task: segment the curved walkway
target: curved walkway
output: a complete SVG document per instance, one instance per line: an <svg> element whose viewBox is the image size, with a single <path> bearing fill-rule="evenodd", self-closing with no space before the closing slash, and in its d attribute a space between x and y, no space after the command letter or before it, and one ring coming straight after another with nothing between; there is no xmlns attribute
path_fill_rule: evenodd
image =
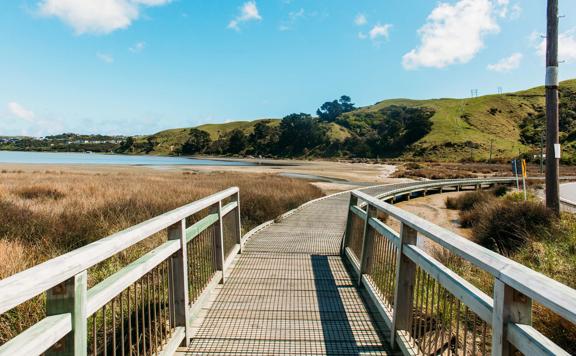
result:
<svg viewBox="0 0 576 356"><path fill-rule="evenodd" d="M388 339L379 328L380 324L367 308L345 267L339 254L341 241L345 228L349 195L345 193L326 198L308 205L281 221L259 232L248 241L226 280L219 288L204 311L204 316L196 322L191 346L182 353L189 355L238 354L263 355L389 355ZM363 189L369 194L375 195L401 186L399 184Z"/></svg>

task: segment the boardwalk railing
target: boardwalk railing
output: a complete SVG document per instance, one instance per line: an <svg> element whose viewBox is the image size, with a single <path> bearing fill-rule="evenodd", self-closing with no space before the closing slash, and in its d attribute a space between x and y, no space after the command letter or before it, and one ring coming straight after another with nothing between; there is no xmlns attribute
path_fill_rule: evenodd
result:
<svg viewBox="0 0 576 356"><path fill-rule="evenodd" d="M141 355L172 354L179 345L188 343L191 331L189 326L212 289L224 279L224 272L241 247L239 188L230 188L147 221L0 281L0 314L5 313L25 302L44 293L46 297L46 317L0 347L0 355L37 355L45 352L51 355ZM91 288L87 286L88 269L163 231L167 231L167 239L157 247Z"/></svg>
<svg viewBox="0 0 576 356"><path fill-rule="evenodd" d="M404 354L437 355L443 354L464 355L510 355L517 351L529 355L567 355L568 353L543 335L532 326L532 305L536 304L572 324L576 324L576 291L564 285L449 231L365 193L354 191L351 195L347 227L342 250L344 258L348 260L359 283L363 287L390 329L392 344L398 345ZM510 183L509 179L453 181L427 183L417 187L404 188L382 194L381 199L391 201L401 195L423 193L428 189L443 189L466 186L480 187L500 183ZM463 268L472 268L481 277L491 282L492 298L455 272ZM384 222L390 217L400 224L399 234Z"/></svg>

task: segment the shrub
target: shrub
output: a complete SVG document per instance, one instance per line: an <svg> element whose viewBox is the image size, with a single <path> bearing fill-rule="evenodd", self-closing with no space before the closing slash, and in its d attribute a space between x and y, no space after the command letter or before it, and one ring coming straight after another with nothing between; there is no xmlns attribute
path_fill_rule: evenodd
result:
<svg viewBox="0 0 576 356"><path fill-rule="evenodd" d="M493 190L493 194L497 197L501 197L507 194L509 190L510 189L506 186L504 185L497 185Z"/></svg>
<svg viewBox="0 0 576 356"><path fill-rule="evenodd" d="M517 251L529 241L537 240L550 233L556 221L555 217L551 211L547 209L544 205L538 202L529 201L520 203L507 200L479 205L475 210L473 233L476 242L485 247L504 255L508 256L512 253Z"/></svg>
<svg viewBox="0 0 576 356"><path fill-rule="evenodd" d="M455 197L448 197L445 204L448 209L466 211L472 210L476 205L490 201L495 199L494 195L490 192L484 191L474 191Z"/></svg>

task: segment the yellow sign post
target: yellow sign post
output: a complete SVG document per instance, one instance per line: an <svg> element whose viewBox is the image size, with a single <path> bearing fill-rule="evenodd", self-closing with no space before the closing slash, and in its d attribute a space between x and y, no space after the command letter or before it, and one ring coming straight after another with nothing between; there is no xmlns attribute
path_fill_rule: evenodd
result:
<svg viewBox="0 0 576 356"><path fill-rule="evenodd" d="M527 198L527 192L526 181L527 173L526 160L523 159L521 162L522 171L522 175L524 192L524 199L526 202Z"/></svg>

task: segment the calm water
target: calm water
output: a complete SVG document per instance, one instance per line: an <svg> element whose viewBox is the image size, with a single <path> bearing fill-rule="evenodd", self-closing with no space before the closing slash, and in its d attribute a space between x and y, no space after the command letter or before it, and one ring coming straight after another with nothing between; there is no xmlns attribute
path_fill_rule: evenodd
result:
<svg viewBox="0 0 576 356"><path fill-rule="evenodd" d="M194 159L182 157L135 156L125 155L92 154L80 153L60 153L28 152L0 151L0 164L5 163L44 164L67 164L122 165L168 166L171 165L203 165L226 166L247 166L253 164L246 162Z"/></svg>

